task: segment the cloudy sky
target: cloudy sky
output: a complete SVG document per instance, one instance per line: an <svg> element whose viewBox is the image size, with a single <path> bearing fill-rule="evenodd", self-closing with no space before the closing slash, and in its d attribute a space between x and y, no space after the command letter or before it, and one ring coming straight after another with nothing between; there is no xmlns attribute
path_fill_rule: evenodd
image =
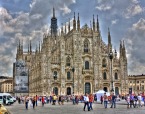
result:
<svg viewBox="0 0 145 114"><path fill-rule="evenodd" d="M12 76L12 66L15 61L16 56L16 50L17 44L19 39L23 39L23 43L25 46L25 50L27 50L27 44L29 40L32 40L32 44L34 45L33 49L35 49L35 45L39 43L42 39L43 33L46 32L50 25L50 19L52 15L52 10L53 6L55 7L57 19L58 19L58 25L61 25L61 23L64 23L73 18L73 12L80 13L81 26L83 26L86 22L89 26L89 24L93 14L97 17L98 14L99 18L102 39L107 43L107 33L108 27L110 28L113 46L118 49L120 40L124 40L126 45L128 61L128 74L145 74L145 0L0 0L0 75L5 75Z"/></svg>

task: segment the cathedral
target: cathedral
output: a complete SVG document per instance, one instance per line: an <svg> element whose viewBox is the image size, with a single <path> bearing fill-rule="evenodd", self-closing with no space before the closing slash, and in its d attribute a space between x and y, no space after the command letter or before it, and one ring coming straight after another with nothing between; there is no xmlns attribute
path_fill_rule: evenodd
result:
<svg viewBox="0 0 145 114"><path fill-rule="evenodd" d="M70 20L66 26L66 24L61 27L61 33L58 32L57 18L55 15L55 10L53 7L53 15L51 21L50 32L44 34L42 43L37 47L35 51L32 51L31 40L28 46L28 51L26 52L23 51L23 46L20 42L17 48L16 60L21 60L25 61L26 65L28 68L29 94L30 96L37 95L50 95L54 94L59 95L68 95L75 94L79 95L87 93L94 93L99 90L103 90L107 92L112 92L113 90L115 94L124 94L128 93L128 80L127 61L125 45L123 41L120 41L119 57L117 53L116 49L112 49L112 46L110 30L108 28L108 43L106 44L103 40L100 29L98 15L96 20L93 15L91 26L85 25L81 27L80 22L79 13L76 18L75 12L74 15L72 29L71 28Z"/></svg>

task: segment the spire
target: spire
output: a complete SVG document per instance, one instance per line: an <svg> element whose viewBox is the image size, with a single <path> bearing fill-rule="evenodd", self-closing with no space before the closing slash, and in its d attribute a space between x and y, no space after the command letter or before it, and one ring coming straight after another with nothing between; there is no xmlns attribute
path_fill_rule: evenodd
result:
<svg viewBox="0 0 145 114"><path fill-rule="evenodd" d="M80 22L79 18L79 14L78 12L78 16L77 25L77 29L79 32L80 28Z"/></svg>
<svg viewBox="0 0 145 114"><path fill-rule="evenodd" d="M108 44L111 44L111 40L110 29L108 27Z"/></svg>
<svg viewBox="0 0 145 114"><path fill-rule="evenodd" d="M122 41L120 39L120 58L122 55Z"/></svg>
<svg viewBox="0 0 145 114"><path fill-rule="evenodd" d="M30 41L30 55L32 53L32 49L31 40Z"/></svg>
<svg viewBox="0 0 145 114"><path fill-rule="evenodd" d="M55 18L55 10L53 6L53 18Z"/></svg>
<svg viewBox="0 0 145 114"><path fill-rule="evenodd" d="M29 43L28 46L28 55L30 51L29 50Z"/></svg>
<svg viewBox="0 0 145 114"><path fill-rule="evenodd" d="M65 35L66 33L66 22L65 24Z"/></svg>
<svg viewBox="0 0 145 114"><path fill-rule="evenodd" d="M19 41L18 50L20 51L21 48L20 43L20 38Z"/></svg>
<svg viewBox="0 0 145 114"><path fill-rule="evenodd" d="M92 24L90 19L90 26L92 32Z"/></svg>
<svg viewBox="0 0 145 114"><path fill-rule="evenodd" d="M40 52L40 40L39 42L39 54Z"/></svg>
<svg viewBox="0 0 145 114"><path fill-rule="evenodd" d="M73 30L76 30L76 22L75 17L75 13L74 11L74 15L73 26Z"/></svg>
<svg viewBox="0 0 145 114"><path fill-rule="evenodd" d="M55 9L53 7L53 17L51 19L51 35L52 37L56 37L57 35L57 27L58 29L57 24L57 18L55 16Z"/></svg>
<svg viewBox="0 0 145 114"><path fill-rule="evenodd" d="M115 59L117 56L117 52L115 47Z"/></svg>
<svg viewBox="0 0 145 114"><path fill-rule="evenodd" d="M62 26L61 29L61 35L63 35L63 23L60 25Z"/></svg>
<svg viewBox="0 0 145 114"><path fill-rule="evenodd" d="M70 19L69 17L68 29L69 33L70 31Z"/></svg>
<svg viewBox="0 0 145 114"><path fill-rule="evenodd" d="M95 23L94 14L93 17L93 30L95 33Z"/></svg>
<svg viewBox="0 0 145 114"><path fill-rule="evenodd" d="M36 54L38 50L37 49L37 44L36 47L36 52L35 50Z"/></svg>
<svg viewBox="0 0 145 114"><path fill-rule="evenodd" d="M126 57L126 51L124 41L123 39L123 55L125 59Z"/></svg>
<svg viewBox="0 0 145 114"><path fill-rule="evenodd" d="M98 14L97 17L97 30L99 33L99 25Z"/></svg>
<svg viewBox="0 0 145 114"><path fill-rule="evenodd" d="M17 43L17 54L19 50L19 43Z"/></svg>
<svg viewBox="0 0 145 114"><path fill-rule="evenodd" d="M21 54L23 54L23 41L22 39L21 50Z"/></svg>

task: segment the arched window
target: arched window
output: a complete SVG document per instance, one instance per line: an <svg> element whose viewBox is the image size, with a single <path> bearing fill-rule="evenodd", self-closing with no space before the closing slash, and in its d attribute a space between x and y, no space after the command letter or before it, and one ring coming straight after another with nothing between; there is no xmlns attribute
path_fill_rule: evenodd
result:
<svg viewBox="0 0 145 114"><path fill-rule="evenodd" d="M71 95L71 88L69 87L67 87L67 95Z"/></svg>
<svg viewBox="0 0 145 114"><path fill-rule="evenodd" d="M89 69L89 62L87 61L85 61L85 69Z"/></svg>
<svg viewBox="0 0 145 114"><path fill-rule="evenodd" d="M103 90L106 92L108 92L108 88L106 87L105 86Z"/></svg>
<svg viewBox="0 0 145 114"><path fill-rule="evenodd" d="M118 74L116 72L114 77L116 81L117 79L118 81Z"/></svg>
<svg viewBox="0 0 145 114"><path fill-rule="evenodd" d="M119 95L119 87L115 87L115 95Z"/></svg>
<svg viewBox="0 0 145 114"><path fill-rule="evenodd" d="M84 52L87 53L89 52L89 41L86 39L84 42Z"/></svg>
<svg viewBox="0 0 145 114"><path fill-rule="evenodd" d="M66 62L66 66L70 66L70 57L67 57Z"/></svg>
<svg viewBox="0 0 145 114"><path fill-rule="evenodd" d="M107 65L106 59L103 59L102 62L102 67L106 67Z"/></svg>
<svg viewBox="0 0 145 114"><path fill-rule="evenodd" d="M26 72L22 72L21 71L20 76L27 76L27 73Z"/></svg>
<svg viewBox="0 0 145 114"><path fill-rule="evenodd" d="M57 71L54 71L53 76L55 81L56 79L57 81Z"/></svg>
<svg viewBox="0 0 145 114"><path fill-rule="evenodd" d="M103 79L106 80L107 79L107 75L105 71L103 74Z"/></svg>
<svg viewBox="0 0 145 114"><path fill-rule="evenodd" d="M67 80L70 80L71 79L71 75L70 72L67 72Z"/></svg>
<svg viewBox="0 0 145 114"><path fill-rule="evenodd" d="M53 88L53 93L56 95L58 95L58 88L56 87Z"/></svg>

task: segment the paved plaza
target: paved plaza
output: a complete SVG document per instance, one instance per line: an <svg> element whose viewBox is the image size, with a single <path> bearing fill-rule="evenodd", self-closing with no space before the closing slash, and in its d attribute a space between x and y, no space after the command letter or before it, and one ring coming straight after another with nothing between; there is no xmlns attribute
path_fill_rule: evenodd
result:
<svg viewBox="0 0 145 114"><path fill-rule="evenodd" d="M124 105L125 102L118 102L117 106L118 107L114 109L110 108L110 104L109 104L107 109L104 109L103 104L98 104L94 103L93 106L93 110L89 111L83 111L83 103L79 103L78 105L72 105L72 103L70 102L66 103L65 101L64 105L57 105L59 104L53 105L49 104L45 104L43 108L41 105L41 103L39 103L37 107L36 106L34 110L29 104L29 109L27 110L25 109L25 105L23 104L18 104L16 101L16 103L10 106L6 106L6 107L11 113L12 114L145 114L145 107L137 108L135 108L127 109L127 105Z"/></svg>

